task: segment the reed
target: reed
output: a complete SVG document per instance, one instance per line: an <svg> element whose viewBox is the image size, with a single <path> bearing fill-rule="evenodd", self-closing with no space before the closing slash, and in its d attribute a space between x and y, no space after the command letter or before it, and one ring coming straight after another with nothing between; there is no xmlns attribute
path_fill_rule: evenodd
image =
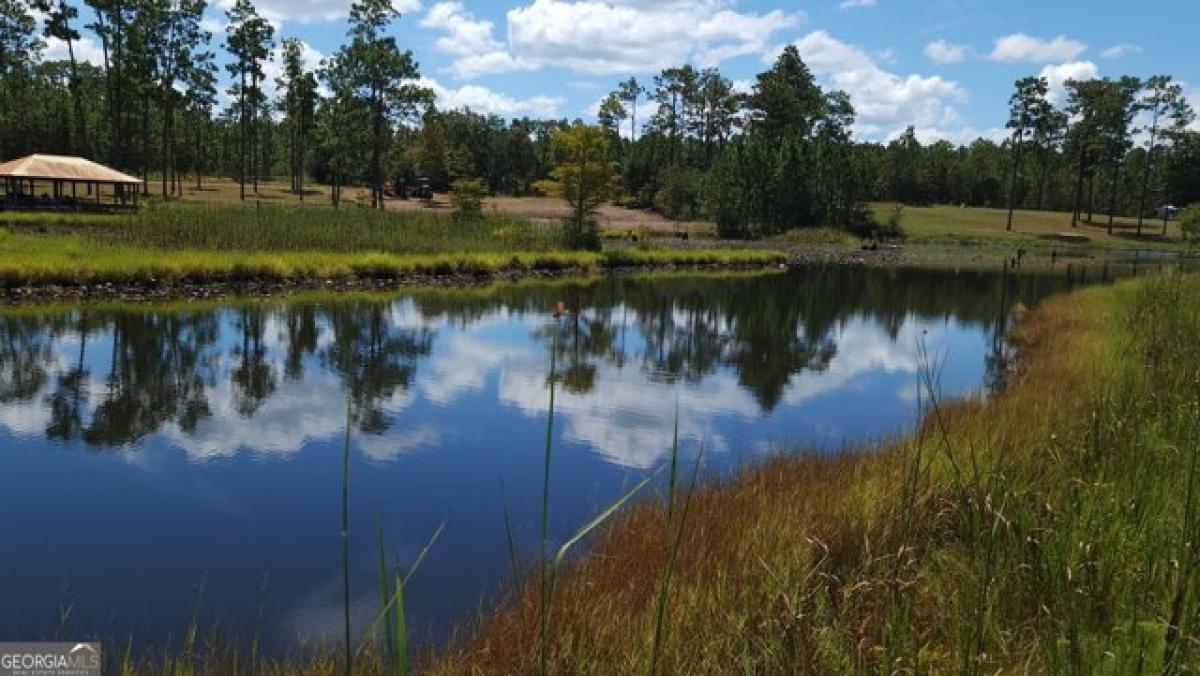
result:
<svg viewBox="0 0 1200 676"><path fill-rule="evenodd" d="M770 460L730 481L698 487L671 519L671 501L643 501L626 512L594 543L591 554L557 570L553 630L548 639L552 670L587 673L796 673L915 672L1180 673L1200 667L1200 557L1194 544L1200 536L1200 319L1200 276L1166 275L1089 289L1049 301L1016 329L1013 339L1023 354L1004 391L986 400L943 402L937 387L938 360L925 353L922 370L924 418L914 436L882 446L831 457L799 453ZM538 632L536 607L521 599L502 606L425 667L429 673L521 673L538 669L536 653L523 649Z"/></svg>
<svg viewBox="0 0 1200 676"><path fill-rule="evenodd" d="M729 267L760 267L782 263L786 257L778 252L753 249L676 250L658 249L629 253L622 249L600 252L476 248L465 250L426 248L404 252L344 248L299 250L287 247L270 249L184 248L177 246L158 248L145 241L96 238L76 233L43 235L0 230L0 288L96 285L108 284L166 286L185 284L265 282L300 282L308 280L391 280L415 277L486 277L500 274L521 275L536 272L565 272L586 273L630 266L663 268L708 266Z"/></svg>

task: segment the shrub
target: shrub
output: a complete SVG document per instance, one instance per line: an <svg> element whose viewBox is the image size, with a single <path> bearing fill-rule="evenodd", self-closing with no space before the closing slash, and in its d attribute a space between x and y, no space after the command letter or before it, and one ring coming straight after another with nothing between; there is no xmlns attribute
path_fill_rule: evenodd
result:
<svg viewBox="0 0 1200 676"><path fill-rule="evenodd" d="M1194 245L1200 242L1200 202L1190 206L1184 210L1180 216L1180 227L1184 237L1189 243Z"/></svg>
<svg viewBox="0 0 1200 676"><path fill-rule="evenodd" d="M457 217L464 219L476 219L482 216L484 198L487 194L487 188L481 179L456 179L451 185L451 201L455 208Z"/></svg>
<svg viewBox="0 0 1200 676"><path fill-rule="evenodd" d="M687 169L677 167L669 170L660 188L657 192L654 200L655 206L662 214L671 219L680 219L695 218L698 214L701 195L700 181L694 172Z"/></svg>

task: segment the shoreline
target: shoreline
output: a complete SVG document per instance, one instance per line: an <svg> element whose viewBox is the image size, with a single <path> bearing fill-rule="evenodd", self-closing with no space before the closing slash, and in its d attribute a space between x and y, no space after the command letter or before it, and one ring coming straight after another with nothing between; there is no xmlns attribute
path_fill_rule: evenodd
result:
<svg viewBox="0 0 1200 676"><path fill-rule="evenodd" d="M92 284L53 284L0 287L0 309L42 302L103 302L150 303L168 301L207 301L231 298L268 298L306 292L352 293L396 291L411 288L477 288L496 283L577 278L599 275L703 272L769 272L793 265L773 260L764 262L660 264L590 267L577 266L547 269L522 269L514 268L466 273L414 273L396 276L322 277L287 279L218 280L199 282L111 282Z"/></svg>
<svg viewBox="0 0 1200 676"><path fill-rule="evenodd" d="M496 265L478 263L479 256L432 255L415 257L399 266L363 266L365 273L351 272L327 275L277 274L245 268L235 261L205 279L191 280L203 274L160 277L137 271L105 281L61 281L0 285L0 307L43 302L73 302L84 303L113 301L133 303L204 300L244 297L272 297L299 292L327 291L331 293L382 292L411 288L475 288L495 283L559 279L596 275L728 271L747 272L822 266L1001 270L1011 262L1007 250L995 246L941 245L884 246L877 250L833 245L781 246L760 245L750 242L734 242L727 246L664 247L645 251L620 249L579 255L574 252L531 252L497 256L511 259ZM1009 271L1087 275L1089 269L1100 268L1105 275L1110 268L1160 265L1188 259L1179 252L1155 252L1139 263L1140 252L1091 249L1065 252L1055 261L1044 251L1031 252L1022 263ZM49 276L63 278L68 271L56 271ZM641 257L648 262L628 263Z"/></svg>

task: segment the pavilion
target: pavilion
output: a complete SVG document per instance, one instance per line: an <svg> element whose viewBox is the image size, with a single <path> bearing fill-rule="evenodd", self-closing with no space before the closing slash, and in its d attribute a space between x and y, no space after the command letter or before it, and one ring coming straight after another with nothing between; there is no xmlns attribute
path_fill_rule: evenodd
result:
<svg viewBox="0 0 1200 676"><path fill-rule="evenodd" d="M0 198L0 208L43 208L47 209L126 208L136 207L142 180L81 157L36 154L0 164L0 185L4 186Z"/></svg>

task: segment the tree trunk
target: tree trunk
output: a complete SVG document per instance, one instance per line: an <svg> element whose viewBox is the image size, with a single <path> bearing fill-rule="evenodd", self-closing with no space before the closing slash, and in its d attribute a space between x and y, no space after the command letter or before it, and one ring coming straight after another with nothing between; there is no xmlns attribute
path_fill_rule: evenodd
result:
<svg viewBox="0 0 1200 676"><path fill-rule="evenodd" d="M637 100L636 93L631 102L631 143L636 143L636 122Z"/></svg>
<svg viewBox="0 0 1200 676"><path fill-rule="evenodd" d="M125 154L121 149L125 147L121 142L124 137L123 110L123 10L121 0L116 0L113 11L114 21L114 88L115 93L112 109L113 136L111 142L114 148L113 153L119 167L127 167L133 163L127 161Z"/></svg>
<svg viewBox="0 0 1200 676"><path fill-rule="evenodd" d="M1094 219L1095 203L1095 184L1096 171L1092 171L1088 176L1088 212L1086 222L1092 224Z"/></svg>
<svg viewBox="0 0 1200 676"><path fill-rule="evenodd" d="M169 106L164 99L162 114L162 129L161 152L162 171L161 180L161 193L164 198L168 196L168 176L170 164L169 155L169 129L168 112Z"/></svg>
<svg viewBox="0 0 1200 676"><path fill-rule="evenodd" d="M1016 198L1016 189L1020 165L1022 145L1024 130L1022 129L1017 132L1014 139L1014 154L1010 184L1008 205L1008 209L1006 231L1011 231L1012 229Z"/></svg>
<svg viewBox="0 0 1200 676"><path fill-rule="evenodd" d="M251 86L255 96L250 111L250 153L253 187L255 195L259 195L259 146L258 107L257 102L259 89L257 71L251 73Z"/></svg>
<svg viewBox="0 0 1200 676"><path fill-rule="evenodd" d="M1156 142L1158 130L1158 112L1156 109L1151 129L1150 138L1147 156L1143 173L1139 199L1137 233L1140 237L1142 230L1150 179L1156 146Z"/></svg>
<svg viewBox="0 0 1200 676"><path fill-rule="evenodd" d="M196 135L196 188L197 192L202 192L202 178L204 170L204 161L205 157L203 141L203 133L205 120L202 116L198 121Z"/></svg>
<svg viewBox="0 0 1200 676"><path fill-rule="evenodd" d="M142 156L141 160L142 168L142 179L143 195L148 196L149 194L148 180L149 164L149 93L143 93L142 100Z"/></svg>
<svg viewBox="0 0 1200 676"><path fill-rule="evenodd" d="M1087 144L1090 139L1086 137L1082 140L1078 158L1076 184L1073 212L1071 226L1073 228L1077 227L1078 222L1082 209L1082 204L1084 180L1085 169L1087 164Z"/></svg>
<svg viewBox="0 0 1200 676"><path fill-rule="evenodd" d="M70 91L73 101L75 117L75 129L76 141L72 144L73 152L78 155L91 156L88 140L81 96L78 84L78 70L73 48L73 39L66 40L70 64Z"/></svg>
<svg viewBox="0 0 1200 676"><path fill-rule="evenodd" d="M105 84L108 95L106 100L107 114L111 121L114 117L114 85L109 62L109 44L103 13L97 8L95 12L98 31L101 41ZM116 164L114 155L117 142L115 124L112 128L114 135L110 140L105 156L110 164Z"/></svg>
<svg viewBox="0 0 1200 676"><path fill-rule="evenodd" d="M372 208L383 208L383 194L381 180L381 147L383 142L382 133L383 114L380 87L374 84L372 85L373 119L372 169Z"/></svg>
<svg viewBox="0 0 1200 676"><path fill-rule="evenodd" d="M1045 201L1045 192L1049 169L1049 158L1048 153L1043 147L1040 151L1038 186L1037 202L1036 209L1039 211L1043 210Z"/></svg>
<svg viewBox="0 0 1200 676"><path fill-rule="evenodd" d="M1117 187L1119 180L1121 164L1118 160L1113 167L1111 183L1110 182L1108 224L1107 231L1110 236L1113 234L1113 230L1116 207L1116 201Z"/></svg>
<svg viewBox="0 0 1200 676"><path fill-rule="evenodd" d="M243 58L240 68L239 107L239 178L240 200L244 202L246 197L245 187L246 179L247 133L246 83L246 65Z"/></svg>

